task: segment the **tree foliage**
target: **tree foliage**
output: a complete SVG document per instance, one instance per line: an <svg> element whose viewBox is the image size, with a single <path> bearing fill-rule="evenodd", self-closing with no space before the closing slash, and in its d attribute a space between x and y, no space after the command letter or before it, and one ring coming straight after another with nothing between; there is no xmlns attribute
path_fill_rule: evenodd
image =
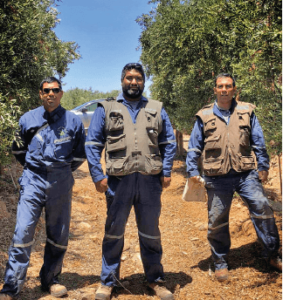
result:
<svg viewBox="0 0 283 300"><path fill-rule="evenodd" d="M282 86L281 27L282 4L281 0L188 0L184 1L176 0L154 0L149 2L157 6L149 14L143 15L136 20L142 28L140 43L142 51L141 60L145 67L148 76L152 76L153 83L151 87L152 97L163 102L174 125L177 129L190 132L194 121L194 114L204 105L214 100L213 89L215 76L221 72L228 72L233 74L236 79L238 90L237 98L257 105L256 113L262 125L270 152L281 152L282 133L281 128L281 100Z"/></svg>
<svg viewBox="0 0 283 300"><path fill-rule="evenodd" d="M75 88L76 89L71 89L65 92L61 101L62 106L68 110L70 110L82 104L91 100L108 98L109 97L117 97L119 93L119 90L113 90L109 92L104 93L97 90L93 91L91 88L87 90L83 89Z"/></svg>
<svg viewBox="0 0 283 300"><path fill-rule="evenodd" d="M44 77L55 75L60 78L65 76L68 69L68 65L81 56L77 53L78 45L74 42L64 42L59 39L52 29L60 22L57 17L58 13L56 9L56 0L2 0L0 4L0 99L1 120L0 125L0 131L1 135L0 139L1 149L0 164L6 162L3 158L8 157L9 150L17 123L19 115L39 105L38 95L39 85Z"/></svg>

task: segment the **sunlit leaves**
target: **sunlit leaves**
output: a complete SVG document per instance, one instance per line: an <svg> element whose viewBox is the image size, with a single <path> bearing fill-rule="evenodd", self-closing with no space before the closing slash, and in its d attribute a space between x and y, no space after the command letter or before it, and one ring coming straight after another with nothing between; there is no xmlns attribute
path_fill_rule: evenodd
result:
<svg viewBox="0 0 283 300"><path fill-rule="evenodd" d="M270 152L281 151L281 83L282 79L281 70L282 66L281 49L281 29L282 2L278 0L274 1L268 0L257 1L249 0L221 0L159 1L150 1L157 6L150 14L141 16L138 20L143 29L140 39L142 51L141 59L146 68L147 74L152 76L152 97L162 100L176 129L190 131L194 120L193 116L201 106L213 100L213 86L215 76L221 72L230 72L236 77L240 100L255 103L258 108L256 112L264 130L268 147L273 140ZM267 110L273 116L265 117Z"/></svg>

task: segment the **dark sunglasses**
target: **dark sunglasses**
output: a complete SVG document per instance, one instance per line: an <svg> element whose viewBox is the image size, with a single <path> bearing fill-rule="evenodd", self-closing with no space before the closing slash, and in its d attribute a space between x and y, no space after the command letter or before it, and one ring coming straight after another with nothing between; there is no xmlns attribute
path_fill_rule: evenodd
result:
<svg viewBox="0 0 283 300"><path fill-rule="evenodd" d="M43 91L45 94L49 94L51 90L52 90L53 93L56 94L60 92L62 90L59 88L50 88L52 89L49 88L44 88Z"/></svg>

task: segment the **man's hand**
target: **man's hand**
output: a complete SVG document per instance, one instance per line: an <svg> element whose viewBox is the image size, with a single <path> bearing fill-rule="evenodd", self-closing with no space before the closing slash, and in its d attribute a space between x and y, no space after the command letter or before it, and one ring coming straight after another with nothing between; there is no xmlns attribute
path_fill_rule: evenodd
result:
<svg viewBox="0 0 283 300"><path fill-rule="evenodd" d="M171 182L171 177L161 177L160 180L161 178L162 187L165 188L169 187Z"/></svg>
<svg viewBox="0 0 283 300"><path fill-rule="evenodd" d="M107 178L106 178L102 179L102 180L95 183L96 189L98 192L103 193L107 191L108 187L108 182Z"/></svg>
<svg viewBox="0 0 283 300"><path fill-rule="evenodd" d="M196 184L203 184L203 186L205 182L204 180L201 176L197 175L199 176L194 176L189 178L190 181Z"/></svg>
<svg viewBox="0 0 283 300"><path fill-rule="evenodd" d="M262 170L264 171L258 171L259 179L262 183L266 182L268 178L268 171Z"/></svg>

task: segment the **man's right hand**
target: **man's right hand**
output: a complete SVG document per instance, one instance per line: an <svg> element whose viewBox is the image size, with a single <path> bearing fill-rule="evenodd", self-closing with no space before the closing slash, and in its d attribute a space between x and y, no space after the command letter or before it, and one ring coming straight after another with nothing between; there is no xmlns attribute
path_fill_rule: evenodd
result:
<svg viewBox="0 0 283 300"><path fill-rule="evenodd" d="M205 183L204 179L202 177L198 175L199 176L194 176L189 178L192 182L196 184L200 184L204 185Z"/></svg>
<svg viewBox="0 0 283 300"><path fill-rule="evenodd" d="M96 189L97 191L101 193L105 193L107 191L108 187L108 182L107 178L106 178L102 179L102 180L95 183Z"/></svg>

